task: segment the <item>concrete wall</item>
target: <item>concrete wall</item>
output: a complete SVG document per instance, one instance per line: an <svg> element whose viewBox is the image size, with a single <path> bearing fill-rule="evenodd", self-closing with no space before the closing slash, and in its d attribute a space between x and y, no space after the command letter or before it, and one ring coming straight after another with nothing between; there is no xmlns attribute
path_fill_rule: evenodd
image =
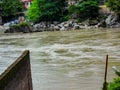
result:
<svg viewBox="0 0 120 90"><path fill-rule="evenodd" d="M11 65L4 71L6 72L3 72L0 76L0 90L33 90L32 86L31 71L30 66L30 62L29 51L27 50L28 51L24 51L22 55Z"/></svg>

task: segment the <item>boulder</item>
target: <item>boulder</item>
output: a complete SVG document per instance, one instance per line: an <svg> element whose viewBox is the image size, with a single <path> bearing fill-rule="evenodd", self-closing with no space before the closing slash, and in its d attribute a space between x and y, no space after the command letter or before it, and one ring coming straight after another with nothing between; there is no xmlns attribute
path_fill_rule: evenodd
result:
<svg viewBox="0 0 120 90"><path fill-rule="evenodd" d="M106 27L106 23L105 20L103 20L99 22L96 26L97 27L101 27L105 28Z"/></svg>
<svg viewBox="0 0 120 90"><path fill-rule="evenodd" d="M118 21L118 15L112 14L108 16L105 21L108 27L109 26L110 26L114 24Z"/></svg>
<svg viewBox="0 0 120 90"><path fill-rule="evenodd" d="M32 32L31 28L28 26L11 26L10 28L5 30L4 33L15 33L20 32L27 33Z"/></svg>
<svg viewBox="0 0 120 90"><path fill-rule="evenodd" d="M53 21L53 24L56 25L59 23L57 21Z"/></svg>
<svg viewBox="0 0 120 90"><path fill-rule="evenodd" d="M84 25L90 26L88 25L90 25L89 20L89 19L86 20L81 23Z"/></svg>
<svg viewBox="0 0 120 90"><path fill-rule="evenodd" d="M80 26L77 24L75 24L73 28L75 30L80 29Z"/></svg>
<svg viewBox="0 0 120 90"><path fill-rule="evenodd" d="M60 29L60 27L58 26L54 26L54 30L59 31Z"/></svg>
<svg viewBox="0 0 120 90"><path fill-rule="evenodd" d="M117 22L115 23L109 27L113 28L120 28L120 23Z"/></svg>
<svg viewBox="0 0 120 90"><path fill-rule="evenodd" d="M67 23L63 25L65 26L63 27L68 28L69 27L69 23Z"/></svg>
<svg viewBox="0 0 120 90"><path fill-rule="evenodd" d="M90 20L89 23L91 25L97 25L98 23L98 21L96 20Z"/></svg>
<svg viewBox="0 0 120 90"><path fill-rule="evenodd" d="M65 31L66 30L65 27L63 27L59 29L61 30L59 31Z"/></svg>

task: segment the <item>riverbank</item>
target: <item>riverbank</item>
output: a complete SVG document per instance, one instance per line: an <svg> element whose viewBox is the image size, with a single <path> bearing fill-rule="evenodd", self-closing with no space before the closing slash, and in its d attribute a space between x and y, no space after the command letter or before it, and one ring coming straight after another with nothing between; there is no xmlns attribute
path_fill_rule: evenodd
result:
<svg viewBox="0 0 120 90"><path fill-rule="evenodd" d="M75 19L71 19L67 21L63 22L60 23L56 21L50 22L41 22L36 24L32 24L28 22L21 22L23 23L13 25L5 24L2 26L0 26L0 29L5 33L12 33L21 32L25 33L36 32L51 31L61 31L76 30L88 29L103 28L120 28L120 24L119 17L115 14L111 13L113 14L111 14L107 16L106 16L105 20L103 17L100 21L100 18L99 20L95 19L96 20L90 20L88 19L82 22L79 22L79 21Z"/></svg>

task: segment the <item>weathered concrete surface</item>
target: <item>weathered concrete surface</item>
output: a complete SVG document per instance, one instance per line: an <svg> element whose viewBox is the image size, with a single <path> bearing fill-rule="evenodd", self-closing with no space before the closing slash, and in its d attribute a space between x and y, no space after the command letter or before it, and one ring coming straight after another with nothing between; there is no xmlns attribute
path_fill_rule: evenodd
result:
<svg viewBox="0 0 120 90"><path fill-rule="evenodd" d="M31 73L30 64L30 60L29 51L27 50L28 51L24 51L24 53L11 65L4 71L6 72L3 72L0 76L0 90L33 90L32 83Z"/></svg>

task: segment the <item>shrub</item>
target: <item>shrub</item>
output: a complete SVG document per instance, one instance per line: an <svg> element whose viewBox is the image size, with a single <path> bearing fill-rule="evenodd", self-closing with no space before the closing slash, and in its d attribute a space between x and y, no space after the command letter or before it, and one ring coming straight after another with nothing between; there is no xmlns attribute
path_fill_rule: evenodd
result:
<svg viewBox="0 0 120 90"><path fill-rule="evenodd" d="M19 0L13 0L15 1L11 0L3 0L4 2L2 4L2 8L3 12L2 16L5 17L11 16L14 15L14 16L17 15L23 11L24 11L25 7L24 9L24 4Z"/></svg>
<svg viewBox="0 0 120 90"><path fill-rule="evenodd" d="M116 78L115 78L113 82L109 83L108 88L108 90L120 90L120 77Z"/></svg>
<svg viewBox="0 0 120 90"><path fill-rule="evenodd" d="M69 12L70 14L75 13L78 15L79 19L79 21L82 21L88 19L93 19L97 17L98 17L99 13L99 1L97 0L83 0L83 1L78 3L74 5L69 6Z"/></svg>
<svg viewBox="0 0 120 90"><path fill-rule="evenodd" d="M66 15L65 10L65 8L67 4L66 5L66 0L34 0L31 6L29 11L28 12L27 16L29 20L34 22L45 21L58 21Z"/></svg>
<svg viewBox="0 0 120 90"><path fill-rule="evenodd" d="M120 14L120 0L106 0L106 4L110 9L111 10L118 14L119 16Z"/></svg>

